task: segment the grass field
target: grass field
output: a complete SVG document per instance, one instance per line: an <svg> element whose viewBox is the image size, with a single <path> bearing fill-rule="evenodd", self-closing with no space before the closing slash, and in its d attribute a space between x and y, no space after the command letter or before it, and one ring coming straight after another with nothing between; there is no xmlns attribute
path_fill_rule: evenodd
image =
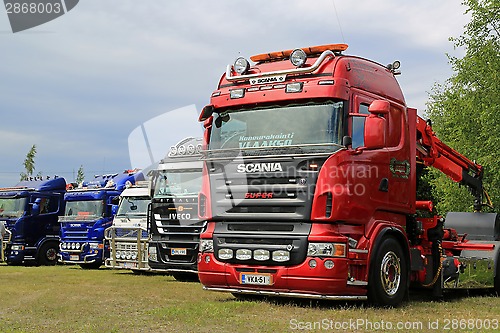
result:
<svg viewBox="0 0 500 333"><path fill-rule="evenodd" d="M264 300L240 301L229 294L204 291L199 283L177 282L171 276L155 275L136 275L128 271L102 269L96 270L83 270L76 266L34 267L16 267L0 265L0 332L155 332L474 332L500 332L500 299L485 293L470 295L455 292L439 302L418 293L411 293L409 302L397 309L382 309L372 308L363 303L294 301L286 300Z"/></svg>

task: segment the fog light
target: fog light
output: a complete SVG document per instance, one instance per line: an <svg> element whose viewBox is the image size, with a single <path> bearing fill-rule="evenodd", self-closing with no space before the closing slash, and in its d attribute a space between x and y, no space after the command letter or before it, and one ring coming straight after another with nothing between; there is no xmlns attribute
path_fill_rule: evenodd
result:
<svg viewBox="0 0 500 333"><path fill-rule="evenodd" d="M241 75L248 71L249 67L249 63L246 59L242 57L238 57L235 61L233 65L235 72Z"/></svg>
<svg viewBox="0 0 500 333"><path fill-rule="evenodd" d="M298 93L302 91L303 83L301 82L296 82L294 83L290 83L286 85L286 93Z"/></svg>
<svg viewBox="0 0 500 333"><path fill-rule="evenodd" d="M211 256L207 255L205 257L205 263L208 263L206 264L210 263L210 257Z"/></svg>
<svg viewBox="0 0 500 333"><path fill-rule="evenodd" d="M281 262L289 261L290 259L290 253L289 251L279 250L278 251L274 251L272 255L272 258L274 261Z"/></svg>
<svg viewBox="0 0 500 333"><path fill-rule="evenodd" d="M131 259L134 260L138 259L137 258L137 253L133 252L132 255Z"/></svg>
<svg viewBox="0 0 500 333"><path fill-rule="evenodd" d="M116 251L115 256L116 259L119 259L121 254L120 251Z"/></svg>
<svg viewBox="0 0 500 333"><path fill-rule="evenodd" d="M79 249L81 245L79 244L81 243L76 243L76 249Z"/></svg>
<svg viewBox="0 0 500 333"><path fill-rule="evenodd" d="M232 99L236 99L243 98L244 96L245 90L243 89L232 89L234 90L230 90L230 98Z"/></svg>
<svg viewBox="0 0 500 333"><path fill-rule="evenodd" d="M66 249L66 243L62 243L61 245L61 249Z"/></svg>
<svg viewBox="0 0 500 333"><path fill-rule="evenodd" d="M247 260L251 259L252 254L251 250L245 249L238 249L236 252L236 259L241 260Z"/></svg>
<svg viewBox="0 0 500 333"><path fill-rule="evenodd" d="M270 252L267 250L259 249L254 251L254 259L260 261L265 261L270 259Z"/></svg>
<svg viewBox="0 0 500 333"><path fill-rule="evenodd" d="M307 56L305 52L301 49L296 49L291 53L290 58L290 60L293 65L297 67L304 65L307 59Z"/></svg>
<svg viewBox="0 0 500 333"><path fill-rule="evenodd" d="M233 250L231 249L219 249L218 253L218 257L222 260L226 260L234 258L233 257Z"/></svg>
<svg viewBox="0 0 500 333"><path fill-rule="evenodd" d="M71 249L76 249L76 244L75 243L71 243Z"/></svg>
<svg viewBox="0 0 500 333"><path fill-rule="evenodd" d="M315 259L311 259L309 262L309 267L311 268L315 268L317 265L317 263Z"/></svg>
<svg viewBox="0 0 500 333"><path fill-rule="evenodd" d="M324 264L325 268L330 269L332 269L334 266L334 262L331 260L325 260Z"/></svg>

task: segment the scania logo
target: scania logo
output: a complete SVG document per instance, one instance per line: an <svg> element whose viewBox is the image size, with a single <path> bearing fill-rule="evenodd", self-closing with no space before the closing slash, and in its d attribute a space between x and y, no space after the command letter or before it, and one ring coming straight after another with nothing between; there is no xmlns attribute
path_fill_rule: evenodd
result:
<svg viewBox="0 0 500 333"><path fill-rule="evenodd" d="M281 163L251 163L247 164L239 164L237 167L237 172L240 173L247 173L268 172L279 172L283 171Z"/></svg>

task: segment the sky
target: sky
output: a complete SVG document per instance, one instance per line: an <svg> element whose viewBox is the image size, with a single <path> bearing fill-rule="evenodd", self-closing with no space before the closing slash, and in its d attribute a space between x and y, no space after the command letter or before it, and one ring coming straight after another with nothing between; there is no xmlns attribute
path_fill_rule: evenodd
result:
<svg viewBox="0 0 500 333"><path fill-rule="evenodd" d="M345 53L365 57L383 64L401 61L401 74L398 78L409 107L415 107L423 114L429 93L435 83L442 83L453 74L446 55L463 56L463 50L455 50L448 38L461 36L469 18L459 0L398 1L394 0L315 0L311 1L287 0L239 0L185 1L81 0L77 6L59 18L34 28L16 33L12 32L5 8L0 9L0 187L16 185L23 170L23 161L32 145L36 144L35 173L62 176L73 182L81 165L87 177L99 174L120 172L126 169L146 166L151 158L158 159L176 142L187 136L201 136L201 128L195 119L197 113L206 105L227 65L239 56L249 57L254 54L293 48L345 42L350 46ZM145 139L154 149L153 155L143 153ZM188 121L182 119L181 114L189 114Z"/></svg>

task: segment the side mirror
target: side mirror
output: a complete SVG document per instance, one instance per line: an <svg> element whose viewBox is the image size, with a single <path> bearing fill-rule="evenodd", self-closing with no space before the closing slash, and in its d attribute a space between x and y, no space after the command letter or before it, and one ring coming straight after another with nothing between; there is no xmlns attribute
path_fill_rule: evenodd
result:
<svg viewBox="0 0 500 333"><path fill-rule="evenodd" d="M344 136L342 140L342 145L347 148L350 148L352 145L352 137L348 136Z"/></svg>
<svg viewBox="0 0 500 333"><path fill-rule="evenodd" d="M111 205L111 215L113 215L113 216L117 214L118 210L118 207L120 206L116 205Z"/></svg>
<svg viewBox="0 0 500 333"><path fill-rule="evenodd" d="M376 100L371 103L369 109L370 115L366 118L364 132L364 142L366 149L378 149L382 148L386 146L386 119L379 115L388 114L390 109L390 104L388 101L380 100Z"/></svg>
<svg viewBox="0 0 500 333"><path fill-rule="evenodd" d="M214 111L214 106L212 105L206 105L202 110L200 114L199 119L200 122L204 122L206 120L211 117Z"/></svg>
<svg viewBox="0 0 500 333"><path fill-rule="evenodd" d="M388 114L390 110L390 104L388 101L382 100L374 100L370 105L368 109L368 111L372 114L377 115Z"/></svg>
<svg viewBox="0 0 500 333"><path fill-rule="evenodd" d="M32 208L31 215L34 216L38 216L40 213L40 207L41 199L37 198L39 199L34 200L36 201L32 204Z"/></svg>

